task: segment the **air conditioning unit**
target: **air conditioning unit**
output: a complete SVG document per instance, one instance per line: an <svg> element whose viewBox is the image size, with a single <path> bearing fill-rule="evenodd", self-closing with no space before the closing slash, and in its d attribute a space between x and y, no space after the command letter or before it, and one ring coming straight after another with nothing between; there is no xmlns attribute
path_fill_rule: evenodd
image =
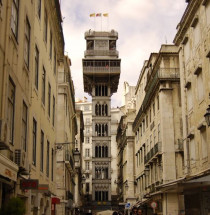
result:
<svg viewBox="0 0 210 215"><path fill-rule="evenodd" d="M6 121L2 119L0 119L0 143L8 144L6 143L8 143L8 139L6 138L8 138L8 134L7 133L8 129Z"/></svg>
<svg viewBox="0 0 210 215"><path fill-rule="evenodd" d="M16 149L15 152L15 163L20 167L25 168L23 169L28 169L27 166L28 164L26 156L26 152L24 150L20 149Z"/></svg>

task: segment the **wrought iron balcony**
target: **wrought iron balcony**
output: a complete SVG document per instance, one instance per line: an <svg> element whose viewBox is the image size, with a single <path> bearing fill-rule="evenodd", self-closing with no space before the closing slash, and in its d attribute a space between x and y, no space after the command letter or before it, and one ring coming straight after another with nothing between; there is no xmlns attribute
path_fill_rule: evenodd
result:
<svg viewBox="0 0 210 215"><path fill-rule="evenodd" d="M153 161L153 159L157 158L157 157L162 151L162 144L163 143L160 142L156 143L154 147L145 155L144 160L144 164L147 165L148 165L149 162Z"/></svg>
<svg viewBox="0 0 210 215"><path fill-rule="evenodd" d="M145 88L146 94L143 101L141 106L135 119L133 125L133 130L137 128L139 124L141 116L146 110L152 96L156 89L156 87L160 81L169 80L173 81L177 81L180 77L179 68L160 68L155 74L150 76L148 80Z"/></svg>

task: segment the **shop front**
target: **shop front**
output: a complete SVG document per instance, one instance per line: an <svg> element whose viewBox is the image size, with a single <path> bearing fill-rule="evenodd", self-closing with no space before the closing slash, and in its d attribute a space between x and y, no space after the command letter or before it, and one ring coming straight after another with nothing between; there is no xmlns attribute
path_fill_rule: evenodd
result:
<svg viewBox="0 0 210 215"><path fill-rule="evenodd" d="M18 166L4 155L0 154L0 208L7 203L10 198L15 195L15 188L17 180Z"/></svg>

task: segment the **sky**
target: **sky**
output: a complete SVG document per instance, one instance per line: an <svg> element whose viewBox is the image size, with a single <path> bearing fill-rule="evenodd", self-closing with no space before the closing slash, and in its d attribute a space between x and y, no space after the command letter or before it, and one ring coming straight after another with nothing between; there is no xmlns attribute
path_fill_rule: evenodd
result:
<svg viewBox="0 0 210 215"><path fill-rule="evenodd" d="M63 28L65 43L65 54L69 56L72 64L71 69L71 73L74 84L76 98L80 98L87 97L90 102L92 98L86 93L84 93L83 82L82 57L84 59L84 52L86 48L86 42L84 38L84 33L90 29L97 31L109 31L114 28L118 33L117 49L119 52L119 57L121 60L121 72L118 90L112 97L112 107L121 106L123 94L123 82L128 82L130 86L136 86L141 69L145 60L147 60L152 52L159 52L161 44L172 44L176 33L176 27L180 21L187 4L184 0L60 0L62 16L63 18ZM108 13L109 17L98 17L94 18L89 15L93 13Z"/></svg>

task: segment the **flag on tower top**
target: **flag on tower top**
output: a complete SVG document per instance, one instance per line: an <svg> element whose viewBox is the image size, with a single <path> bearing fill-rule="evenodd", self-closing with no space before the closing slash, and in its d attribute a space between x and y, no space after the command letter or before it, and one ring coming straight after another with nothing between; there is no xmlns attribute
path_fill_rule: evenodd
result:
<svg viewBox="0 0 210 215"><path fill-rule="evenodd" d="M101 17L101 13L97 13L96 16L97 17Z"/></svg>
<svg viewBox="0 0 210 215"><path fill-rule="evenodd" d="M104 17L108 17L110 15L108 13L104 13L103 15Z"/></svg>
<svg viewBox="0 0 210 215"><path fill-rule="evenodd" d="M90 17L95 17L95 13L91 13L93 14L90 14Z"/></svg>

